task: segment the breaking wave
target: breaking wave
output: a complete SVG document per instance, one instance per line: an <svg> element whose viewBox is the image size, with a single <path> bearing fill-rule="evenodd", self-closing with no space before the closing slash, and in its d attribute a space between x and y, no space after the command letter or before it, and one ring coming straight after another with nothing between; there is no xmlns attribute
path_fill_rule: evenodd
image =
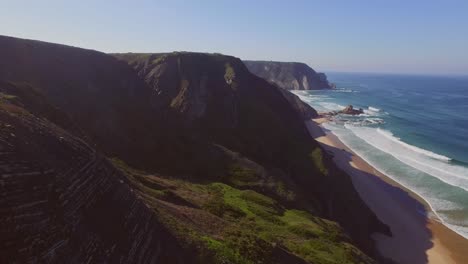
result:
<svg viewBox="0 0 468 264"><path fill-rule="evenodd" d="M359 138L363 140L370 145L384 152L389 154L405 164L436 178L450 185L461 188L468 191L468 169L460 166L450 164L450 158L408 144L393 136L391 132L383 130L379 128L361 127L345 124L345 128L348 129Z"/></svg>
<svg viewBox="0 0 468 264"><path fill-rule="evenodd" d="M370 106L369 105L368 110L375 112L380 112L381 110L381 109L374 107Z"/></svg>
<svg viewBox="0 0 468 264"><path fill-rule="evenodd" d="M428 203L438 220L451 229L466 238L468 238L468 217L464 217L456 219L453 215L465 215L468 208L464 202L457 197L460 195L465 196L467 192L466 188L467 186L468 177L463 177L463 175L468 175L465 167L465 172L461 171L459 175L447 179L447 175L437 177L430 174L430 170L423 171L416 168L419 161L412 160L413 164L408 166L408 160L399 165L382 155L389 155L394 157L397 162L402 162L401 156L397 157L394 151L390 151L381 144L374 143L381 137L381 141L390 140L378 132L376 128L362 127L354 127L349 124L342 126L331 123L325 123L323 126L339 137L341 141L377 170L396 181L403 186L410 189L424 199ZM451 192L442 192L438 191L434 192L434 187L444 183L448 186L456 186L462 188L457 191L450 188ZM448 165L446 161L443 161L426 157L426 159L431 161L435 164L439 163ZM426 176L430 178L421 182ZM404 149L400 144L394 143L398 146ZM441 179L442 183L438 184L437 181ZM371 140L372 134L376 139ZM362 140L370 145L363 144ZM389 132L381 129L384 133ZM372 150L376 148L379 150Z"/></svg>
<svg viewBox="0 0 468 264"><path fill-rule="evenodd" d="M441 155L435 153L424 149L419 148L415 146L408 144L404 142L399 138L394 136L390 131L382 130L384 129L377 128L377 132L389 139L411 150L416 152L427 156L432 158L444 161L451 161L452 159L448 157Z"/></svg>
<svg viewBox="0 0 468 264"><path fill-rule="evenodd" d="M417 87L401 82L401 86L378 86L387 81L385 79L368 86L358 84L354 81L347 83L337 83L338 90L301 91L302 99L311 105L319 112L341 111L346 104L353 104L355 109L362 108L364 113L357 115L334 115L329 122L322 125L330 130L344 143L376 169L422 197L429 205L434 213L424 211L420 213L429 213L428 217L435 217L448 227L468 239L468 155L462 150L467 148L466 137L466 111L458 106L463 105L463 98L468 98L467 94L458 90L458 83L451 83L456 86L451 90L447 87L447 80L443 79L443 86L437 88L432 79L423 86ZM428 100L437 106L442 102L443 112L437 108L425 109ZM416 135L420 141L414 143L410 134ZM401 131L401 138L389 131ZM448 124L452 121L456 121L453 130ZM447 131L439 136L438 131ZM431 90L426 89L428 85L433 86ZM378 88L385 87L385 89L374 89L374 85ZM421 96L427 101L421 100Z"/></svg>

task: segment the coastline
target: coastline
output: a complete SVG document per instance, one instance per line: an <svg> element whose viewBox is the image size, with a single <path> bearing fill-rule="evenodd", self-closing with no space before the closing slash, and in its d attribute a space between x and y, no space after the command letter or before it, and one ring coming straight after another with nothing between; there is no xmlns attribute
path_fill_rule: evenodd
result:
<svg viewBox="0 0 468 264"><path fill-rule="evenodd" d="M350 175L355 188L363 200L382 222L388 225L391 229L393 236L389 237L377 233L373 235L377 248L382 255L392 259L398 263L463 263L468 257L468 240L442 224L437 218L427 202L419 196L377 170L350 149L332 133L322 127L322 123L327 122L327 118L322 117L306 121L306 125L312 137L320 143L324 149L332 155L335 164Z"/></svg>

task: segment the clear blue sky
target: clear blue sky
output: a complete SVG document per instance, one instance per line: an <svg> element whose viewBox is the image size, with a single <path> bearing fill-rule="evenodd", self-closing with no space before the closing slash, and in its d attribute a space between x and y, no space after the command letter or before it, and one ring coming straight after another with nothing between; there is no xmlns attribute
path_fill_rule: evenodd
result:
<svg viewBox="0 0 468 264"><path fill-rule="evenodd" d="M305 62L316 69L326 71L353 71L456 74L468 74L468 0L455 1L415 0L352 0L332 1L292 0L288 1L240 0L204 0L182 1L178 0L156 1L110 1L96 0L62 1L50 0L46 1L0 0L0 35L6 35L47 41L94 49L106 52L161 52L179 50L223 53L246 59L255 59Z"/></svg>

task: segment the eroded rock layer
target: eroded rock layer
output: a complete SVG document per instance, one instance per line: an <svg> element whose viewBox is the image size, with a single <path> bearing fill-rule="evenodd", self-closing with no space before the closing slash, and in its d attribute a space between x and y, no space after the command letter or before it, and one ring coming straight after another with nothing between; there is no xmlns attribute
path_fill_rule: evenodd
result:
<svg viewBox="0 0 468 264"><path fill-rule="evenodd" d="M17 88L14 84L0 83L0 90L2 97L0 104L0 209L0 263L17 262L79 263L88 262L133 263L183 262L184 254L175 255L171 253L180 250L177 242L157 219L155 212L143 203L132 190L124 176L102 155L82 140L59 126L67 123L55 124L47 120L62 114L56 109L43 104L44 115L35 115L29 112L18 92L21 88L23 94L29 87Z"/></svg>

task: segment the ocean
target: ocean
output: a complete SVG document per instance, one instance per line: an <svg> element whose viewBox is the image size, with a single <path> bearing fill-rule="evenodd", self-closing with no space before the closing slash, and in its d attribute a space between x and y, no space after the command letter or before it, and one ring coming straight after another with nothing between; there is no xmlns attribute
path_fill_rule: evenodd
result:
<svg viewBox="0 0 468 264"><path fill-rule="evenodd" d="M378 170L422 197L431 207L441 222L462 236L468 239L468 77L459 76L424 76L348 73L327 73L328 79L337 85L335 90L292 91L319 112L326 112L340 110L350 104L357 108L362 108L365 113L358 116L340 115L332 122L327 123L323 126L332 132L345 144Z"/></svg>

